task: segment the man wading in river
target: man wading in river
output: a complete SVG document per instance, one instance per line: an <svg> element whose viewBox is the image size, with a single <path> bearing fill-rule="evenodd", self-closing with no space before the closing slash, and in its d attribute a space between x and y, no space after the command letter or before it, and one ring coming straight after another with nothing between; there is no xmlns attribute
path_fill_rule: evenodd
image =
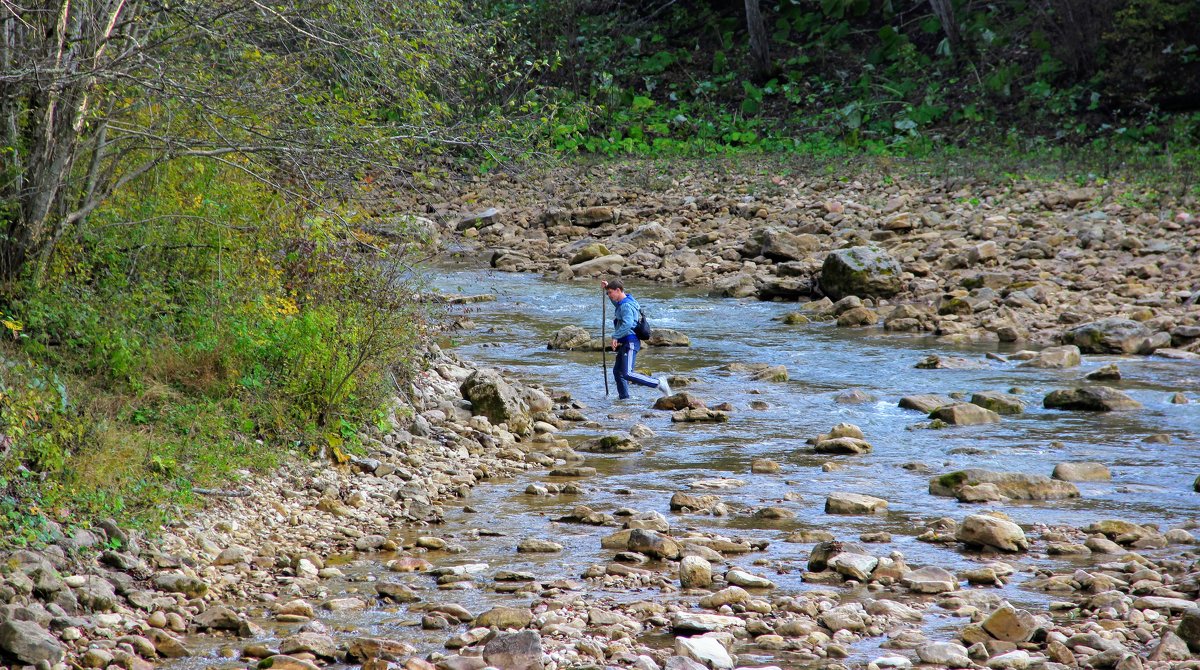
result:
<svg viewBox="0 0 1200 670"><path fill-rule="evenodd" d="M600 282L609 299L615 307L614 331L610 345L616 354L612 372L620 399L630 398L628 381L639 385L656 388L665 396L671 395L671 391L665 378L656 379L634 371L636 356L641 347L639 338L633 331L639 320L641 312L640 306L635 299L624 291L623 283L619 278Z"/></svg>

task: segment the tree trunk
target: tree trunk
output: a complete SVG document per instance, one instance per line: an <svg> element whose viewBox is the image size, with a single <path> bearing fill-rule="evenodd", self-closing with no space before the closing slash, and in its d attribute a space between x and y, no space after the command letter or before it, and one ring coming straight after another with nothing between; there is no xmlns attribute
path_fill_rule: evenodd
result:
<svg viewBox="0 0 1200 670"><path fill-rule="evenodd" d="M951 55L956 61L960 54L961 39L953 6L952 0L930 0L930 4L935 15L938 19L946 36Z"/></svg>
<svg viewBox="0 0 1200 670"><path fill-rule="evenodd" d="M745 0L746 19L750 45L752 71L754 79L759 82L765 81L770 77L772 70L769 52L769 42L760 8L760 0Z"/></svg>

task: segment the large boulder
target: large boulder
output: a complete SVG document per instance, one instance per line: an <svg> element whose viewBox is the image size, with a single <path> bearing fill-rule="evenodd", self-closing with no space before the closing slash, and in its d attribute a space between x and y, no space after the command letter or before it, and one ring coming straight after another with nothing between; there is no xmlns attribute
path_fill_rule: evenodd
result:
<svg viewBox="0 0 1200 670"><path fill-rule="evenodd" d="M610 254L569 266L573 275L580 277L619 274L625 265L625 259L619 254Z"/></svg>
<svg viewBox="0 0 1200 670"><path fill-rule="evenodd" d="M875 247L859 246L833 251L827 256L822 267L820 285L825 294L835 300L851 295L862 297L891 297L903 290L902 270L898 262L884 251Z"/></svg>
<svg viewBox="0 0 1200 670"><path fill-rule="evenodd" d="M586 329L578 326L567 326L552 334L546 348L553 350L575 350L594 351L599 350L601 344L598 338L593 337Z"/></svg>
<svg viewBox="0 0 1200 670"><path fill-rule="evenodd" d="M1069 389L1053 391L1044 397L1043 404L1046 409L1055 409L1089 411L1117 411L1139 409L1144 406L1123 392L1109 387L1100 386L1083 388Z"/></svg>
<svg viewBox="0 0 1200 670"><path fill-rule="evenodd" d="M489 641L484 648L484 659L488 665L509 670L540 670L544 669L543 654L540 633L531 630L512 633L501 633Z"/></svg>
<svg viewBox="0 0 1200 670"><path fill-rule="evenodd" d="M802 260L820 248L820 240L816 236L809 234L796 235L784 230L773 228L766 228L757 232L746 244L743 250L744 254L751 257L760 255L775 261L787 261Z"/></svg>
<svg viewBox="0 0 1200 670"><path fill-rule="evenodd" d="M45 661L51 664L57 664L63 659L65 652L60 642L52 635L35 622L13 619L0 624L0 650L24 664L33 665Z"/></svg>
<svg viewBox="0 0 1200 670"><path fill-rule="evenodd" d="M987 514L974 514L966 517L956 531L956 539L969 546L991 547L1006 552L1018 552L1029 549L1029 543L1022 529L1016 524L1006 519Z"/></svg>
<svg viewBox="0 0 1200 670"><path fill-rule="evenodd" d="M993 391L975 392L969 402L1001 415L1021 414L1024 410L1024 403L1017 395Z"/></svg>
<svg viewBox="0 0 1200 670"><path fill-rule="evenodd" d="M1069 482L1050 478L1043 475L1011 472L1002 472L976 468L972 468L953 472L931 478L929 486L929 493L936 496L955 497L961 487L983 484L994 484L1003 496L1017 500L1053 500L1079 497L1080 493L1077 487Z"/></svg>
<svg viewBox="0 0 1200 670"><path fill-rule="evenodd" d="M504 380L498 371L484 368L474 371L459 387L463 397L471 402L474 414L486 416L492 424L506 423L513 432L524 434L532 429L532 421L527 403L515 389Z"/></svg>
<svg viewBox="0 0 1200 670"><path fill-rule="evenodd" d="M1063 336L1063 342L1077 346L1083 353L1119 353L1124 354L1151 353L1143 350L1153 334L1144 324L1128 319L1114 317L1079 325L1067 331Z"/></svg>

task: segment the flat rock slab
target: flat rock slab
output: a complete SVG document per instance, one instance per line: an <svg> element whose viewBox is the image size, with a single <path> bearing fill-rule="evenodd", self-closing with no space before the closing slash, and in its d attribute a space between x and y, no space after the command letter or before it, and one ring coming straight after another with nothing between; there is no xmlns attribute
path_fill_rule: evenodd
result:
<svg viewBox="0 0 1200 670"><path fill-rule="evenodd" d="M986 391L972 394L970 402L1000 415L1011 415L1023 413L1025 408L1024 402L1016 395L1000 392Z"/></svg>
<svg viewBox="0 0 1200 670"><path fill-rule="evenodd" d="M703 422L716 423L720 423L727 422L731 416L728 412L704 408L691 408L673 412L671 416L672 422L683 423Z"/></svg>
<svg viewBox="0 0 1200 670"><path fill-rule="evenodd" d="M827 497L825 508L826 514L872 514L885 511L888 504L886 500L868 495L840 492L835 492Z"/></svg>
<svg viewBox="0 0 1200 670"><path fill-rule="evenodd" d="M1109 387L1101 386L1094 387L1060 390L1053 391L1044 397L1043 404L1045 408L1084 411L1119 411L1141 409L1143 405L1123 392Z"/></svg>
<svg viewBox="0 0 1200 670"><path fill-rule="evenodd" d="M936 496L956 497L960 488L970 485L994 484L1002 495L1008 498L1018 500L1055 500L1079 497L1080 493L1077 487L1069 482L1051 478L1044 475L994 471L976 468L970 468L930 478L929 493Z"/></svg>
<svg viewBox="0 0 1200 670"><path fill-rule="evenodd" d="M737 617L703 613L681 612L674 612L671 617L672 631L680 633L701 633L733 629L743 628L746 622Z"/></svg>
<svg viewBox="0 0 1200 670"><path fill-rule="evenodd" d="M1071 482L1106 481L1111 481L1112 476L1108 467L1101 463L1093 462L1074 462L1070 463L1060 463L1056 465L1051 476L1053 479Z"/></svg>
<svg viewBox="0 0 1200 670"><path fill-rule="evenodd" d="M931 394L920 394L901 397L898 405L902 408L916 410L927 414L943 406L954 404L956 401L946 396Z"/></svg>

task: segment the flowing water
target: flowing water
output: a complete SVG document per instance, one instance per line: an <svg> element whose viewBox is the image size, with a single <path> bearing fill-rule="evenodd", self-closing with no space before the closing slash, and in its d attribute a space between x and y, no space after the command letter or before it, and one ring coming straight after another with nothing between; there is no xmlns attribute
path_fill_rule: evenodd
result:
<svg viewBox="0 0 1200 670"><path fill-rule="evenodd" d="M572 324L600 333L601 292L596 282L563 282L537 276L442 267L435 284L441 291L465 294L494 293L499 299L462 308L477 327L454 334L452 345L459 356L571 394L604 430L574 429L565 435L571 442L627 429L640 420L656 432L640 454L587 456L600 475L582 481L586 494L539 497L523 493L529 481L551 481L544 470L532 470L524 479L482 484L463 502L476 512L448 505L445 526L422 531L462 541L469 553L427 557L437 565L488 563L484 576L499 569L528 570L545 582L578 578L587 566L612 560L598 540L615 529L554 522L580 503L608 513L624 507L664 512L675 526L771 541L766 551L733 558L731 562L773 579L783 594L818 588L800 580L811 545L783 542L792 530L819 527L847 541L874 530L892 533L892 543L867 545L877 556L900 550L911 566L934 565L955 571L986 560L953 547L915 541L927 522L945 516L958 519L985 508L1001 509L1026 528L1037 523L1083 526L1108 517L1158 525L1164 530L1200 517L1200 497L1191 486L1200 469L1200 403L1195 402L1200 364L1141 357L1086 356L1082 367L1064 370L1023 369L1013 362L988 361L985 368L965 370L921 370L913 365L928 354L964 356L980 361L997 347L947 347L930 339L887 334L878 329L841 329L826 324L786 325L774 319L797 308L792 304L711 299L700 292L633 284L628 289L643 303L655 327L677 329L692 338L690 348L644 348L637 361L640 371L696 378L688 390L712 404L727 401L736 408L727 424L671 424L670 413L649 410L657 391L634 386L632 401L605 395L599 353L546 350L551 333ZM1049 475L1056 463L1085 460L1108 464L1113 481L1080 484L1081 499L969 506L927 493L931 475L971 467ZM901 395L1006 390L1016 387L1028 410L992 425L914 430L925 416L896 406ZM1144 410L1103 414L1043 410L1040 398L1053 389L1073 386L1092 370L1116 360L1124 379L1110 383L1146 405ZM441 650L449 631L423 631L415 624L421 615L391 607L321 616L337 630L409 640L424 652ZM667 506L672 493L700 479L737 478L746 485L719 491L732 513L722 517L672 514ZM476 613L495 605L529 604L536 598L495 594L484 577L478 590L435 592L431 576L405 576L429 600L460 603ZM804 441L842 422L859 425L875 451L861 456L816 455ZM1020 588L1031 566L1065 567L1075 560L1032 553L1010 560L1023 570L1001 593L1011 601L1044 611L1048 595ZM870 494L890 502L886 515L848 516L824 514L825 496L834 490ZM384 557L357 556L341 566L348 580L327 584L331 598L384 574ZM722 371L730 363L786 365L791 380L784 382L751 381L747 373ZM677 597L654 589L608 592L583 582L586 600L664 600ZM964 621L934 608L923 626L932 638L947 640ZM528 537L553 539L566 547L560 555L516 554L515 544ZM797 518L775 522L750 517L751 511L769 505L791 509ZM854 387L876 398L865 404L837 404L833 397ZM765 457L783 465L778 474L751 474L750 462ZM855 647L853 660L865 661L878 654L878 638ZM1169 405L1168 395L1181 390L1192 395L1192 404ZM787 656L747 658L789 666ZM1169 444L1142 441L1154 433L1170 435ZM928 465L929 473L900 467L916 462ZM829 460L844 466L826 473L820 466ZM751 401L765 401L766 409L749 409Z"/></svg>

